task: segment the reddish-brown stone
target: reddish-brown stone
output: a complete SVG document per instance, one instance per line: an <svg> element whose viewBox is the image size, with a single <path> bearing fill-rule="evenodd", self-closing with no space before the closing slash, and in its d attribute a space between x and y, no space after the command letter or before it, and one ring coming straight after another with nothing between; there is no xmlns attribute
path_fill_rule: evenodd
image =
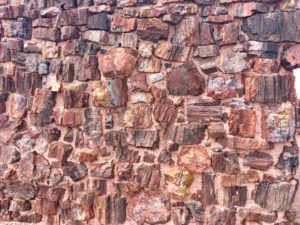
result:
<svg viewBox="0 0 300 225"><path fill-rule="evenodd" d="M114 32L121 32L119 33L126 32L130 32L135 30L136 26L136 19L134 18L126 18L119 15L113 15L112 19L111 20L111 31Z"/></svg>
<svg viewBox="0 0 300 225"><path fill-rule="evenodd" d="M195 65L192 63L188 63L176 67L171 70L167 75L167 88L169 92L170 95L182 96L183 95L199 95L203 93L205 88L205 82L203 77L199 72Z"/></svg>
<svg viewBox="0 0 300 225"><path fill-rule="evenodd" d="M178 155L178 158L177 162L179 166L183 166L184 167L188 170L193 173L201 173L205 171L205 169L209 167L211 163L210 158L209 156L206 148L197 146L193 145L195 146L186 146L182 148Z"/></svg>
<svg viewBox="0 0 300 225"><path fill-rule="evenodd" d="M135 50L127 48L112 48L105 53L101 55L99 55L99 66L100 70L105 77L112 78L121 78L121 79L131 75L136 64L137 60L137 53Z"/></svg>
<svg viewBox="0 0 300 225"><path fill-rule="evenodd" d="M156 42L161 39L167 39L168 37L169 28L168 24L163 22L159 19L153 18L149 18L151 19L142 19L138 24L137 29L137 33L142 39L149 40Z"/></svg>

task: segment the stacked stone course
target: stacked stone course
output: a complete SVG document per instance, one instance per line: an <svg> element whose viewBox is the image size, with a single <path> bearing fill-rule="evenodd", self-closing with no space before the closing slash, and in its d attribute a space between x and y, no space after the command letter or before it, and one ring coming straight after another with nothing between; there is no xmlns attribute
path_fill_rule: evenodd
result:
<svg viewBox="0 0 300 225"><path fill-rule="evenodd" d="M0 0L0 223L13 222L52 225L159 224L192 225L263 225L267 224L290 225L295 221L297 211L293 206L299 184L296 173L299 162L299 149L295 138L300 122L300 106L295 97L293 69L300 67L300 0L259 0L255 1L227 0Z"/></svg>

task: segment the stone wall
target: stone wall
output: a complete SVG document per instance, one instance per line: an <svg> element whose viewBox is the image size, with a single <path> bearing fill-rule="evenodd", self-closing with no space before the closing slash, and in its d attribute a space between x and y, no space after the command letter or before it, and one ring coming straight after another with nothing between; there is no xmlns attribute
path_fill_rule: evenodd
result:
<svg viewBox="0 0 300 225"><path fill-rule="evenodd" d="M295 136L300 124L300 107L295 98L293 69L300 66L300 0L259 0L255 1L233 0L0 0L0 179L0 221L57 225L155 224L260 225L266 224L289 225L296 217L296 210L292 207L298 187L297 172L299 151Z"/></svg>

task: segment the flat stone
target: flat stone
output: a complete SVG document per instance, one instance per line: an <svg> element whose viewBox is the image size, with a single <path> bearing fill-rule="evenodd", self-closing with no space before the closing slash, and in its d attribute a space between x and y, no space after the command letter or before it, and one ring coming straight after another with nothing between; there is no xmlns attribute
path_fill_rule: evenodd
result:
<svg viewBox="0 0 300 225"><path fill-rule="evenodd" d="M220 54L220 50L219 46L215 45L207 45L205 46L197 46L195 49L194 56L198 56L202 58L211 57L212 57L216 56Z"/></svg>
<svg viewBox="0 0 300 225"><path fill-rule="evenodd" d="M173 44L189 46L196 46L201 44L206 45L205 41L201 40L200 35L200 24L199 20L195 17L186 17L180 24L175 27L176 31L172 41Z"/></svg>
<svg viewBox="0 0 300 225"><path fill-rule="evenodd" d="M219 77L209 78L208 84L207 95L214 98L215 99L221 99L232 98L237 96L237 90L236 92L237 86L237 81L233 78Z"/></svg>
<svg viewBox="0 0 300 225"><path fill-rule="evenodd" d="M124 115L124 126L138 129L144 129L149 128L153 125L152 114L152 109L151 105L141 103L137 103L130 106L129 106Z"/></svg>
<svg viewBox="0 0 300 225"><path fill-rule="evenodd" d="M276 166L287 176L294 175L296 174L296 171L299 165L299 148L296 146L284 146L283 149L282 153L280 155Z"/></svg>
<svg viewBox="0 0 300 225"><path fill-rule="evenodd" d="M137 68L139 72L151 73L155 73L160 72L161 68L161 63L160 59L153 57L149 58L140 58L138 61L138 68Z"/></svg>
<svg viewBox="0 0 300 225"><path fill-rule="evenodd" d="M43 40L48 41L58 42L60 39L60 30L55 28L47 28L40 27L33 29L33 33L32 35L34 38Z"/></svg>
<svg viewBox="0 0 300 225"><path fill-rule="evenodd" d="M245 138L234 136L227 136L223 139L218 140L218 142L222 144L225 147L234 149L245 150L268 150L270 149L272 145L271 145L266 141L262 139L257 139Z"/></svg>
<svg viewBox="0 0 300 225"><path fill-rule="evenodd" d="M279 68L279 64L277 60L272 59L258 58L255 62L253 68L254 71L261 74L267 74L278 73Z"/></svg>
<svg viewBox="0 0 300 225"><path fill-rule="evenodd" d="M154 42L158 42L158 40L164 40L168 38L169 28L168 24L161 21L161 20L155 18L151 18L149 19L143 19L138 23L137 30L137 34L144 40L149 40Z"/></svg>
<svg viewBox="0 0 300 225"><path fill-rule="evenodd" d="M127 85L126 80L116 79L108 79L101 82L101 87L99 84L99 87L95 89L94 90L92 94L93 100L93 105L99 107L97 106L110 107L122 107L126 105L127 101Z"/></svg>
<svg viewBox="0 0 300 225"><path fill-rule="evenodd" d="M292 81L290 76L272 75L260 75L254 76L246 77L245 82L245 100L248 101L266 103L270 103L283 102L288 100L291 94L290 90L291 90Z"/></svg>
<svg viewBox="0 0 300 225"><path fill-rule="evenodd" d="M206 148L197 146L186 146L182 148L177 157L178 157L177 164L184 167L189 171L193 173L200 173L204 172L206 168L210 167L210 158L209 156Z"/></svg>
<svg viewBox="0 0 300 225"><path fill-rule="evenodd" d="M7 110L8 115L12 118L15 119L20 119L24 117L27 110L27 100L25 96L17 94L10 94L8 101Z"/></svg>
<svg viewBox="0 0 300 225"><path fill-rule="evenodd" d="M218 66L220 70L224 73L229 73L227 74L235 73L239 73L245 70L250 68L250 66L248 62L247 61L247 53L239 52L234 52L232 48L226 48L221 50L221 54L218 60Z"/></svg>
<svg viewBox="0 0 300 225"><path fill-rule="evenodd" d="M84 163L80 163L80 164L69 161L66 161L63 166L63 169L65 176L69 176L74 182L82 180L88 173L88 170L85 164Z"/></svg>
<svg viewBox="0 0 300 225"><path fill-rule="evenodd" d="M283 142L289 140L293 135L295 131L295 114L294 106L288 102L285 103L279 104L277 104L269 107L265 106L263 109L262 118L262 125L261 123L262 131L262 137L266 139L269 142L277 143L278 142Z"/></svg>
<svg viewBox="0 0 300 225"><path fill-rule="evenodd" d="M224 199L224 203L227 207L240 206L245 206L247 199L247 187L245 186L231 186L233 187L228 187L224 188L224 195L225 193Z"/></svg>
<svg viewBox="0 0 300 225"><path fill-rule="evenodd" d="M155 50L155 55L160 58L170 61L174 61L185 62L189 59L190 51L191 53L191 49L192 48L179 45L175 45L168 42L163 42L159 43Z"/></svg>
<svg viewBox="0 0 300 225"><path fill-rule="evenodd" d="M169 134L169 138L173 141L178 144L184 145L188 145L199 144L202 140L204 137L205 128L203 125L195 123L190 123L192 124L182 125L178 125L174 126L172 130Z"/></svg>
<svg viewBox="0 0 300 225"><path fill-rule="evenodd" d="M218 204L216 188L215 187L215 183L216 175L210 172L204 172L202 175L202 182L201 197L201 201L204 207L215 204Z"/></svg>
<svg viewBox="0 0 300 225"><path fill-rule="evenodd" d="M136 19L134 18L126 18L116 14L117 15L113 15L111 21L111 32L121 33L126 32L130 32L135 30L136 28Z"/></svg>
<svg viewBox="0 0 300 225"><path fill-rule="evenodd" d="M114 163L113 160L108 160L110 161L105 161L95 164L94 163L91 167L90 175L93 177L106 178L113 178Z"/></svg>
<svg viewBox="0 0 300 225"><path fill-rule="evenodd" d="M274 163L273 158L270 154L262 152L256 151L248 153L244 159L243 165L246 166L250 167L252 169L256 169L265 171L269 169L273 164Z"/></svg>
<svg viewBox="0 0 300 225"><path fill-rule="evenodd" d="M238 160L238 156L237 152L219 151L215 151L217 152L213 152L211 156L212 166L213 170L216 172L231 174L235 174L239 172L240 172L239 164Z"/></svg>
<svg viewBox="0 0 300 225"><path fill-rule="evenodd" d="M129 201L127 207L129 217L133 219L135 222L140 223L151 223L149 224L163 223L168 222L170 218L170 212L171 208L169 198L161 193L157 192L153 193L149 192L142 192L132 197ZM157 207L150 207L154 205Z"/></svg>
<svg viewBox="0 0 300 225"><path fill-rule="evenodd" d="M118 43L118 38L116 35L103 30L87 30L89 31L85 31L83 35L83 39L86 40L96 43L98 43L102 45L113 46Z"/></svg>
<svg viewBox="0 0 300 225"><path fill-rule="evenodd" d="M164 99L160 99L155 102L153 108L153 112L154 118L157 122L172 123L175 119L177 115L177 110L173 103L170 99L166 98Z"/></svg>
<svg viewBox="0 0 300 225"><path fill-rule="evenodd" d="M137 60L137 53L135 50L127 48L112 48L104 54L100 55L99 56L99 67L102 73L105 77L112 78L120 78L122 79L126 77L131 75L136 64Z"/></svg>
<svg viewBox="0 0 300 225"><path fill-rule="evenodd" d="M64 107L64 108L68 109L71 108L75 108L88 107L89 101L89 94L85 92L81 91L65 90L63 91Z"/></svg>
<svg viewBox="0 0 300 225"><path fill-rule="evenodd" d="M185 95L195 95L193 96L199 95L203 93L205 88L205 82L203 77L199 72L196 67L193 63L188 63L181 65L174 68L169 72L168 71L166 79L167 81L167 88L169 92L170 95L182 96Z"/></svg>
<svg viewBox="0 0 300 225"><path fill-rule="evenodd" d="M227 225L235 225L236 219L235 215L236 213L235 209L228 209L215 206L210 210L209 216L207 219L207 224L210 225L216 225L222 223L220 224Z"/></svg>
<svg viewBox="0 0 300 225"><path fill-rule="evenodd" d="M252 138L255 137L256 131L256 112L251 108L232 108L230 112L229 121L229 130L230 134L248 138Z"/></svg>
<svg viewBox="0 0 300 225"><path fill-rule="evenodd" d="M48 157L50 158L54 158L58 160L58 162L62 164L67 161L68 158L71 154L73 150L73 149L72 145L63 143L64 142L52 142L49 147L48 152Z"/></svg>
<svg viewBox="0 0 300 225"><path fill-rule="evenodd" d="M153 148L154 147L158 144L158 134L157 130L127 130L127 140L128 144L133 145L137 147Z"/></svg>
<svg viewBox="0 0 300 225"><path fill-rule="evenodd" d="M96 30L103 30L107 31L109 28L109 21L108 17L106 13L98 13L96 14L90 15L88 18L88 22L87 26L89 29Z"/></svg>
<svg viewBox="0 0 300 225"><path fill-rule="evenodd" d="M294 179L289 182L284 181L276 183L272 183L266 180L265 180L260 182L257 186L254 198L256 203L260 205L263 208L276 211L283 211L289 209L294 200L295 196L295 191L297 191L297 187L296 182Z"/></svg>
<svg viewBox="0 0 300 225"><path fill-rule="evenodd" d="M199 123L208 125L212 122L221 122L222 120L222 109L220 100L205 99L197 97L195 97L187 99L186 103L187 117L189 122L199 122Z"/></svg>
<svg viewBox="0 0 300 225"><path fill-rule="evenodd" d="M8 185L4 191L6 197L15 197L17 196L21 198L21 199L28 200L34 199L37 193L35 186L29 183L22 183L18 181L14 183Z"/></svg>
<svg viewBox="0 0 300 225"><path fill-rule="evenodd" d="M288 12L282 12L278 11L278 12L267 13L263 14L256 14L252 16L247 18L244 22L243 27L243 31L247 33L251 40L262 41L282 42L284 41L299 42L300 40L298 35L299 31L295 23L299 17L300 13L298 11ZM273 26L268 25L273 23Z"/></svg>

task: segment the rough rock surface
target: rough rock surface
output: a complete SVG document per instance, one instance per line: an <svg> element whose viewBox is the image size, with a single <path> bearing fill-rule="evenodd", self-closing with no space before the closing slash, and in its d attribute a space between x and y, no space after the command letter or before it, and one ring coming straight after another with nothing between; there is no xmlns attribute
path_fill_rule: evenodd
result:
<svg viewBox="0 0 300 225"><path fill-rule="evenodd" d="M294 70L300 66L299 0L55 0L0 0L0 224L13 223L21 224L60 225L172 224L179 225L263 225L267 224L284 225L293 224L300 213L297 203L299 151L296 135L300 133L300 102L296 98Z"/></svg>

